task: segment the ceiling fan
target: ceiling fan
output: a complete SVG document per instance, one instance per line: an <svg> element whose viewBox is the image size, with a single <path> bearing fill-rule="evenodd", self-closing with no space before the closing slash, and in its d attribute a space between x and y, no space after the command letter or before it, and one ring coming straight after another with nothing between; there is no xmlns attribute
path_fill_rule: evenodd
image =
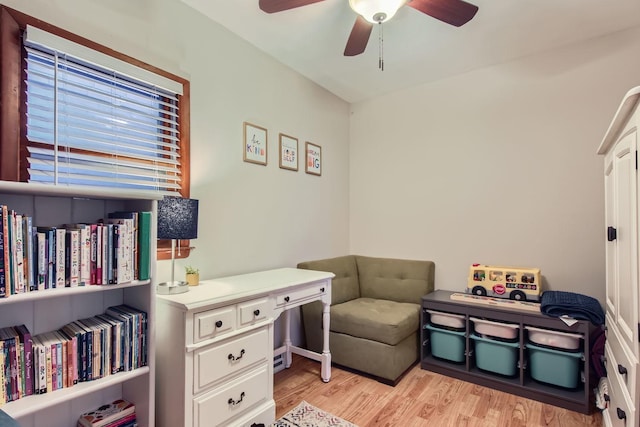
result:
<svg viewBox="0 0 640 427"><path fill-rule="evenodd" d="M344 56L355 56L363 53L367 45L374 24L381 24L392 18L400 7L406 5L443 22L458 27L463 25L473 18L478 10L478 7L462 0L349 0L350 7L358 14L344 51ZM325 0L259 0L259 8L267 13L275 13L316 3Z"/></svg>

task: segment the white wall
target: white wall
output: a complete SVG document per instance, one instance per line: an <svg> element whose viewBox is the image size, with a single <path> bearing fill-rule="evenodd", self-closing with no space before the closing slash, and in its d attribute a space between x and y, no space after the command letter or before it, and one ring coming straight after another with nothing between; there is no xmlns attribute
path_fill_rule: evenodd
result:
<svg viewBox="0 0 640 427"><path fill-rule="evenodd" d="M603 158L594 154L625 92L640 83L640 29L635 29L512 62L482 69L352 106L350 150L350 252L367 255L435 260L437 288L463 292L469 267L473 263L541 267L545 288L584 293L604 301L604 221Z"/></svg>
<svg viewBox="0 0 640 427"><path fill-rule="evenodd" d="M2 0L6 5L170 72L188 78L191 83L191 197L200 200L198 239L190 241L197 248L188 258L176 261L176 279L183 279L185 264L200 268L201 280L280 267L294 267L300 261L343 255L348 252L348 160L349 116L347 103L261 52L224 28L177 0ZM300 161L299 170L295 172L279 168L278 136L280 132L299 138L299 153L304 154L305 140L322 146L322 177L304 173L304 156ZM242 162L244 120L268 129L268 166ZM158 266L158 282L171 279L171 261L159 261ZM303 340L297 311L292 318L292 339L296 344ZM280 321L276 325L275 345L280 344L282 327Z"/></svg>
<svg viewBox="0 0 640 427"><path fill-rule="evenodd" d="M274 60L212 21L176 0L131 1L127 0L29 0L7 0L6 5L191 80L191 197L200 200L199 236L191 242L197 248L188 259L176 261L176 276L184 277L183 265L190 264L199 268L202 279L294 265L300 261L345 254L348 249L348 104ZM299 152L303 153L306 140L322 146L323 168L321 177L306 174L301 160L298 173L278 168L278 132L299 138ZM243 120L268 128L268 166L242 162ZM158 270L161 281L170 279L170 261L161 261Z"/></svg>

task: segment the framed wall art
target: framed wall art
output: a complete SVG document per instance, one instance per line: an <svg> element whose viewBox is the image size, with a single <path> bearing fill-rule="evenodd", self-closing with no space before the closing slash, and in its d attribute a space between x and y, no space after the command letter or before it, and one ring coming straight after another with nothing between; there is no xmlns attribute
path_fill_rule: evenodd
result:
<svg viewBox="0 0 640 427"><path fill-rule="evenodd" d="M298 139L282 133L279 133L279 150L280 154L279 167L285 169L296 171L298 170Z"/></svg>
<svg viewBox="0 0 640 427"><path fill-rule="evenodd" d="M244 129L243 134L244 135L243 142L243 161L263 165L267 165L267 129L244 121L243 125Z"/></svg>
<svg viewBox="0 0 640 427"><path fill-rule="evenodd" d="M306 173L320 176L322 171L321 145L319 145L308 142L306 142L305 149L306 158L305 161L305 171Z"/></svg>

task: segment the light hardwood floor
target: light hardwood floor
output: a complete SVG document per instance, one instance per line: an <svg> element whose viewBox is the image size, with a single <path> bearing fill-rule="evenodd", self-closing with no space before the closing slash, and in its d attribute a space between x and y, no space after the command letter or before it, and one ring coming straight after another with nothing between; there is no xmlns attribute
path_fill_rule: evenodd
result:
<svg viewBox="0 0 640 427"><path fill-rule="evenodd" d="M550 426L575 427L603 425L601 414L597 412L589 416L462 381L421 369L419 364L415 365L394 388L357 374L333 367L331 381L325 384L320 378L320 366L318 362L294 355L292 367L276 373L274 379L274 393L276 404L276 417L279 418L303 400L315 406L347 420L361 427L374 426L407 427L411 426L456 427L462 426L473 427L520 426L525 427Z"/></svg>

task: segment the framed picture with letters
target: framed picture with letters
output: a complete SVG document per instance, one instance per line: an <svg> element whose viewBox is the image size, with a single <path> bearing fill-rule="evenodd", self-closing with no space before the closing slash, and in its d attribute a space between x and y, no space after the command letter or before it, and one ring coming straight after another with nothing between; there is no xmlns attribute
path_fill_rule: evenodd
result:
<svg viewBox="0 0 640 427"><path fill-rule="evenodd" d="M267 129L244 121L243 128L244 126L243 135L243 161L263 165L267 165Z"/></svg>
<svg viewBox="0 0 640 427"><path fill-rule="evenodd" d="M282 133L279 133L279 149L280 155L279 168L286 169L294 171L298 171L298 139Z"/></svg>
<svg viewBox="0 0 640 427"><path fill-rule="evenodd" d="M321 146L319 145L308 142L306 142L305 149L305 171L306 173L320 176L322 171L322 167Z"/></svg>

